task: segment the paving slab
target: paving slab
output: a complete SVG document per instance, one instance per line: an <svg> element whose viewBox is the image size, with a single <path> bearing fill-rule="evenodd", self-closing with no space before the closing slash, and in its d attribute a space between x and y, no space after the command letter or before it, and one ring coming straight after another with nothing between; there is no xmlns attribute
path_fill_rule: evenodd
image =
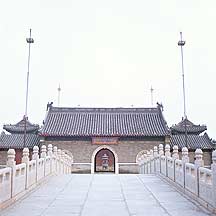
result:
<svg viewBox="0 0 216 216"><path fill-rule="evenodd" d="M101 174L89 175L91 174L83 174L77 175L73 174L69 175L53 177L49 182L41 186L24 198L1 212L0 216L53 216L57 215L66 216L119 216L187 216L199 216L212 215L201 208L179 193L172 187L161 179L154 175L130 175L124 174L120 175L110 174L105 175Z"/></svg>

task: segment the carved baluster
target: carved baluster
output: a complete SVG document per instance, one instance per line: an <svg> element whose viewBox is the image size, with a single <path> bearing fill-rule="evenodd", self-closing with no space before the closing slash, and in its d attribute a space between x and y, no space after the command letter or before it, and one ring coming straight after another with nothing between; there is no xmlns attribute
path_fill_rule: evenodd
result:
<svg viewBox="0 0 216 216"><path fill-rule="evenodd" d="M53 154L57 157L58 152L57 154L57 152L58 150L56 146L54 146L53 149Z"/></svg>
<svg viewBox="0 0 216 216"><path fill-rule="evenodd" d="M29 162L29 149L28 148L24 148L23 150L22 163L24 163L28 164Z"/></svg>
<svg viewBox="0 0 216 216"><path fill-rule="evenodd" d="M59 160L61 159L61 154L62 156L61 149L58 149L58 153L57 151Z"/></svg>
<svg viewBox="0 0 216 216"><path fill-rule="evenodd" d="M189 156L188 149L187 147L183 147L182 150L182 161L185 163L189 163L189 157L188 154Z"/></svg>
<svg viewBox="0 0 216 216"><path fill-rule="evenodd" d="M166 144L165 149L165 155L166 157L170 157L171 156L170 149L170 145L168 144Z"/></svg>
<svg viewBox="0 0 216 216"><path fill-rule="evenodd" d="M9 149L7 152L7 166L12 167L14 167L16 164L15 158L15 154L16 154L14 149Z"/></svg>
<svg viewBox="0 0 216 216"><path fill-rule="evenodd" d="M150 159L152 160L154 158L154 154L152 148L150 151Z"/></svg>
<svg viewBox="0 0 216 216"><path fill-rule="evenodd" d="M159 144L159 156L160 156L164 155L163 144Z"/></svg>
<svg viewBox="0 0 216 216"><path fill-rule="evenodd" d="M154 173L154 152L152 148L150 151L150 172L153 173Z"/></svg>
<svg viewBox="0 0 216 216"><path fill-rule="evenodd" d="M39 158L39 147L38 146L34 146L33 148L33 152L32 159L34 160L38 160Z"/></svg>
<svg viewBox="0 0 216 216"><path fill-rule="evenodd" d="M216 151L215 149L212 153L212 164L211 166L212 174L213 190L213 204L216 209Z"/></svg>
<svg viewBox="0 0 216 216"><path fill-rule="evenodd" d="M153 149L154 153L154 157L158 157L158 147L156 146L154 146L154 151Z"/></svg>
<svg viewBox="0 0 216 216"><path fill-rule="evenodd" d="M179 146L175 145L173 147L173 152L172 157L175 159L179 159L178 147Z"/></svg>
<svg viewBox="0 0 216 216"><path fill-rule="evenodd" d="M52 144L49 144L48 147L48 156L52 157L53 153L52 151L53 149Z"/></svg>
<svg viewBox="0 0 216 216"><path fill-rule="evenodd" d="M200 167L204 166L203 153L204 152L200 149L196 149L195 154L195 160L194 164L198 167L199 167L202 166Z"/></svg>
<svg viewBox="0 0 216 216"><path fill-rule="evenodd" d="M46 146L44 145L42 145L41 150L41 158L46 158L46 151L47 153Z"/></svg>

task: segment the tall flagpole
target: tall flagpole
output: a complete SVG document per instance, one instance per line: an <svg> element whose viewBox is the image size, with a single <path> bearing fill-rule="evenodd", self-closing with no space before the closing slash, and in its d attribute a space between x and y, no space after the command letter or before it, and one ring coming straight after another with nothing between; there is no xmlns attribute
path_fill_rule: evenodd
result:
<svg viewBox="0 0 216 216"><path fill-rule="evenodd" d="M183 90L183 94L184 110L184 119L185 135L185 146L188 147L187 138L187 130L186 121L187 117L186 112L186 103L185 88L185 84L184 69L184 65L183 50L183 46L185 45L185 41L182 40L182 32L180 32L180 41L178 41L178 46L182 47L181 48L181 56L182 72L182 80Z"/></svg>
<svg viewBox="0 0 216 216"><path fill-rule="evenodd" d="M26 147L26 126L28 115L28 99L29 83L29 79L30 63L30 53L31 43L34 43L34 39L31 36L31 28L30 30L30 34L29 38L26 38L26 41L29 45L28 59L28 63L27 78L26 83L27 81L26 86L26 92L25 105L25 109L24 122L25 120L24 129L24 147Z"/></svg>
<svg viewBox="0 0 216 216"><path fill-rule="evenodd" d="M61 94L60 96L61 88L59 83L59 86L57 90L58 90L58 108L60 105L60 98Z"/></svg>
<svg viewBox="0 0 216 216"><path fill-rule="evenodd" d="M153 99L153 92L154 90L152 86L151 87L150 89L151 93L151 105L153 108L153 102L154 104Z"/></svg>

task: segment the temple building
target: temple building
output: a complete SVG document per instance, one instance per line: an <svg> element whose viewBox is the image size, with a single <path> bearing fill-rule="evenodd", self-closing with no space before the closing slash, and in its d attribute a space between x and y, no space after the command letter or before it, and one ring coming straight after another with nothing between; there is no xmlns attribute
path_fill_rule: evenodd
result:
<svg viewBox="0 0 216 216"><path fill-rule="evenodd" d="M49 108L40 134L43 139L43 144L52 144L62 149L65 149L72 152L75 166L74 170L86 172L109 171L125 173L126 172L137 172L138 168L136 164L137 155L145 149L151 149L155 145L169 143L170 132L162 113L160 106L153 108L70 108L54 107L50 106Z"/></svg>
<svg viewBox="0 0 216 216"><path fill-rule="evenodd" d="M7 152L9 148L11 148L15 149L16 153L16 163L20 163L21 162L22 154L22 149L27 146L30 150L30 154L32 149L35 145L39 146L40 142L40 138L38 134L39 126L40 125L30 123L27 118L25 123L25 118L22 119L22 120L15 124L7 124L3 126L4 132L3 130L0 136L0 164L5 164L6 162ZM25 130L26 128L26 136L25 141L24 143L24 138Z"/></svg>

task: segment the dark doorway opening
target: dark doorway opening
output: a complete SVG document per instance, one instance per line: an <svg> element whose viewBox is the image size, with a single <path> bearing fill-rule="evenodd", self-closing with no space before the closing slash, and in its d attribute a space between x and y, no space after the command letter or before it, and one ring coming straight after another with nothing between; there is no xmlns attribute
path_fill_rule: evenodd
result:
<svg viewBox="0 0 216 216"><path fill-rule="evenodd" d="M106 149L101 149L100 152L99 150L95 156L95 172L115 172L115 158L113 152L108 149L104 148Z"/></svg>

